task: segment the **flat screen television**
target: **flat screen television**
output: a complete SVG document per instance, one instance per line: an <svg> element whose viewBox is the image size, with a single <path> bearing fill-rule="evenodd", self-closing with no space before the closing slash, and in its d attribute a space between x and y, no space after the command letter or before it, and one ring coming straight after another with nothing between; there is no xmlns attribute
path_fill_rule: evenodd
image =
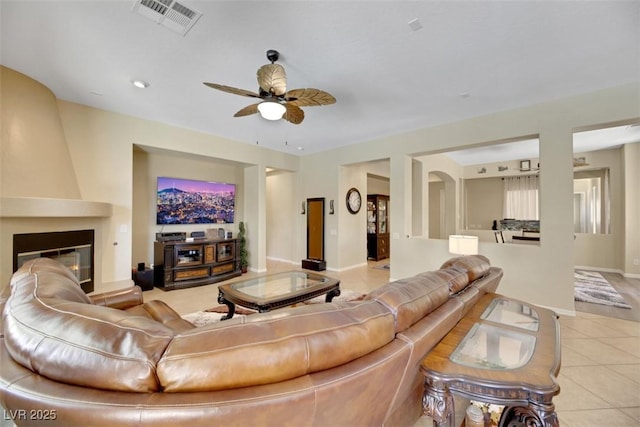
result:
<svg viewBox="0 0 640 427"><path fill-rule="evenodd" d="M225 224L234 222L235 196L235 184L163 177L157 177L157 201L156 205L157 221L158 225L183 224Z"/></svg>

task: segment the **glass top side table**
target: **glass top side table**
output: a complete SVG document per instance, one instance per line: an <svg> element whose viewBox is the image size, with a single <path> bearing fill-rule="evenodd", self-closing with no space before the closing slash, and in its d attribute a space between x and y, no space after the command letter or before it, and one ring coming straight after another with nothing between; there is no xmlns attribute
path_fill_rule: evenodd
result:
<svg viewBox="0 0 640 427"><path fill-rule="evenodd" d="M454 427L454 394L470 399L505 406L500 422L500 427L524 425L557 427L558 423L552 398L559 393L560 389L555 379L560 370L560 342L558 320L554 312L495 294L486 294L422 361L421 370L426 379L423 400L424 413L434 418L434 426Z"/></svg>

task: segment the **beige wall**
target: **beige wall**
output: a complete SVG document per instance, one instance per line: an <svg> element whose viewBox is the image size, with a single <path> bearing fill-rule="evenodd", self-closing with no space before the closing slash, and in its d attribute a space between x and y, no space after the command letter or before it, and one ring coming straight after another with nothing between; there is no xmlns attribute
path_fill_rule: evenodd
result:
<svg viewBox="0 0 640 427"><path fill-rule="evenodd" d="M440 152L493 141L505 140L531 135L540 135L540 163L545 166L541 178L542 232L546 237L540 246L480 244L480 252L505 269L505 278L499 290L508 295L538 304L554 307L560 311L573 312L573 267L574 247L572 205L573 182L572 169L565 166L572 163L572 131L581 127L634 119L640 116L637 100L640 92L638 85L627 85L621 87L450 124L388 137L303 158L302 163L314 166L308 169L301 167L303 192L311 192L327 183L320 181L320 172L328 168L330 173L336 162L348 164L385 158L391 158L391 198L393 202L391 228L395 235L391 241L391 275L395 278L405 277L423 270L436 268L449 256L446 241L413 237L408 232L411 228L411 158L434 152ZM461 216L457 212L458 227Z"/></svg>
<svg viewBox="0 0 640 427"><path fill-rule="evenodd" d="M98 247L103 281L128 279L133 259L133 235L134 145L241 163L244 189L243 210L237 216L248 222L250 262L257 271L264 271L267 252L267 167L298 172L297 201L316 196L335 200L336 214L327 217L326 260L330 268L343 269L359 263L366 231L366 214L352 215L345 210L344 197L349 187L366 188L367 163L384 160L388 162L392 205L391 218L391 276L395 279L436 268L449 256L446 241L412 236L413 205L412 166L414 159L434 153L526 135L540 134L540 160L545 168L541 175L542 233L547 236L539 246L510 247L481 243L479 251L506 271L499 292L567 312L573 312L573 268L574 248L571 194L573 190L571 169L573 129L640 118L638 102L640 91L639 85L627 85L598 92L436 127L400 134L308 156L298 157L193 131L59 101L58 106L80 192L84 199L108 202L113 206L113 217L99 221L103 233ZM624 207L625 240L618 253L624 261L625 272L640 275L640 268L632 264L630 257L638 257L639 229L634 219L638 217L637 189L630 183L638 182L638 149L635 145L625 150L624 173L627 190ZM294 215L291 226L294 259L304 258L304 215ZM459 231L461 218L458 204L453 220ZM450 172L458 184L463 173ZM5 246L9 235L3 231L2 238ZM442 168L424 167L425 172ZM457 185L456 200L461 201ZM11 222L3 218L2 225Z"/></svg>
<svg viewBox="0 0 640 427"><path fill-rule="evenodd" d="M59 109L81 192L84 196L91 200L111 202L113 206L113 216L105 223L102 256L103 282L127 279L130 275L130 269L137 261L133 256L133 146L138 145L160 152L164 150L175 153L240 164L244 191L236 217L247 222L250 263L257 270L265 269L265 168L270 167L293 170L298 168L298 157L247 144L239 143L189 130L96 109L59 100ZM247 181L247 170L254 171ZM142 249L138 256L145 256Z"/></svg>
<svg viewBox="0 0 640 427"><path fill-rule="evenodd" d="M389 178L375 176L375 175L368 174L367 181L367 194L372 194L389 195L390 187Z"/></svg>
<svg viewBox="0 0 640 427"><path fill-rule="evenodd" d="M491 230L494 220L497 221L504 217L503 212L504 195L503 192L503 182L501 178L485 178L466 180L464 182L464 192L466 211L464 218L466 218L466 227L471 230L478 229Z"/></svg>
<svg viewBox="0 0 640 427"><path fill-rule="evenodd" d="M81 199L81 193L77 184L74 168L70 156L58 110L57 99L49 89L33 79L6 67L0 66L0 104L2 108L1 121L2 143L0 153L0 197L40 197L70 199Z"/></svg>
<svg viewBox="0 0 640 427"><path fill-rule="evenodd" d="M267 173L266 192L266 253L268 258L300 265L300 260L297 256L295 242L297 241L296 234L299 228L295 226L301 214L301 202L298 204L297 191L297 174L292 172L279 170Z"/></svg>
<svg viewBox="0 0 640 427"><path fill-rule="evenodd" d="M625 196L624 207L624 239L623 254L624 264L623 271L636 277L640 278L640 219L640 184L640 143L628 144L623 147L624 159L624 192Z"/></svg>

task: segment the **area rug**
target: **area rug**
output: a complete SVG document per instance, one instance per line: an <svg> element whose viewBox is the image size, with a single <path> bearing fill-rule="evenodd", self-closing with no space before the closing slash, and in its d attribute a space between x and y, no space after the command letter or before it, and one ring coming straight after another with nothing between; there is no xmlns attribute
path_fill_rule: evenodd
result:
<svg viewBox="0 0 640 427"><path fill-rule="evenodd" d="M182 318L190 322L197 327L219 322L223 316L228 313L228 307L225 305L220 305L209 309L181 316ZM233 318L238 318L246 316L246 315L256 313L256 311L237 306L236 305L236 310Z"/></svg>
<svg viewBox="0 0 640 427"><path fill-rule="evenodd" d="M575 289L575 301L599 304L621 308L631 309L631 306L626 303L623 298L609 283L599 272L576 270L574 273Z"/></svg>
<svg viewBox="0 0 640 427"><path fill-rule="evenodd" d="M219 305L209 309L181 316L193 324L197 327L219 322L223 316L228 313L228 307L225 305ZM361 292L350 290L341 290L341 295L333 298L332 302L346 302L363 300L366 295ZM256 313L256 311L239 306L236 306L236 310L233 318L240 317ZM317 304L325 302L325 295L320 296L304 302L304 304Z"/></svg>

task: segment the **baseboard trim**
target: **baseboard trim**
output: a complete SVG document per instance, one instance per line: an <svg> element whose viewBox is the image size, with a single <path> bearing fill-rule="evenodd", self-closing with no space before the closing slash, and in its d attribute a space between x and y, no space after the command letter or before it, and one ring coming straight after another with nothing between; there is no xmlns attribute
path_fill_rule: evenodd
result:
<svg viewBox="0 0 640 427"><path fill-rule="evenodd" d="M591 271L597 271L601 272L616 273L621 275L626 278L640 279L640 273L627 273L621 269L616 269L599 267L587 266L574 266L574 269L580 270Z"/></svg>
<svg viewBox="0 0 640 427"><path fill-rule="evenodd" d="M364 263L357 264L341 268L338 269L334 268L327 267L327 270L335 272L342 272L357 268L364 267L368 265L365 261Z"/></svg>
<svg viewBox="0 0 640 427"><path fill-rule="evenodd" d="M576 311L574 310L569 310L548 306L539 306L553 311L559 315L572 317L576 317Z"/></svg>
<svg viewBox="0 0 640 427"><path fill-rule="evenodd" d="M367 266L368 265L367 261L362 263L356 264L341 268L337 268L331 267L327 265L326 271L330 271L338 273L353 269ZM298 261L294 261L275 257L269 257L268 255L267 260L276 262L289 263L292 265L299 267L301 266L302 260Z"/></svg>
<svg viewBox="0 0 640 427"><path fill-rule="evenodd" d="M292 265L300 265L301 261L296 261L274 257L267 256L266 259L272 261L277 262L288 263Z"/></svg>

